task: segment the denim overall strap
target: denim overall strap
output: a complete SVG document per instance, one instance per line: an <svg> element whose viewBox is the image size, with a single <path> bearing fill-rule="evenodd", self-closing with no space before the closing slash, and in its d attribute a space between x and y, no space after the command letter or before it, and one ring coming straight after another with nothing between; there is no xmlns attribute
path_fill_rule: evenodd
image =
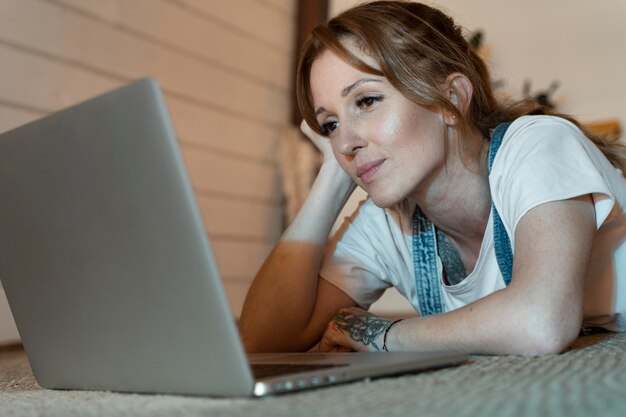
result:
<svg viewBox="0 0 626 417"><path fill-rule="evenodd" d="M510 284L512 278L513 256L510 240L499 214L494 204L492 203L494 241L494 246L497 262L506 286ZM499 124L494 130L492 134L490 145L488 163L488 169L490 174L492 165L505 133L511 122Z"/></svg>
<svg viewBox="0 0 626 417"><path fill-rule="evenodd" d="M413 257L416 285L417 295L419 303L420 314L423 317L443 312L442 292L438 270L436 239L436 233L434 225L421 210L417 205L413 217Z"/></svg>
<svg viewBox="0 0 626 417"><path fill-rule="evenodd" d="M417 205L413 217L413 257L416 287L420 313L422 317L444 312L442 288L438 270L436 231L434 224L427 217ZM513 256L510 240L494 204L492 203L494 238L494 246L499 267L507 287L511 281L512 274ZM493 161L502 141L504 135L511 122L498 125L492 134L489 151L488 168L490 173Z"/></svg>

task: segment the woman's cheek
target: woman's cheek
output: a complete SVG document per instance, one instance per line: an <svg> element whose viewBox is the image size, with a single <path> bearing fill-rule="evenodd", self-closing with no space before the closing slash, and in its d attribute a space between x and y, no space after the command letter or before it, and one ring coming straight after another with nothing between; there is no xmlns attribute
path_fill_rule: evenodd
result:
<svg viewBox="0 0 626 417"><path fill-rule="evenodd" d="M332 145L333 154L340 166L346 173L354 178L351 168L351 162L354 157L350 155L345 155L340 152L335 145Z"/></svg>

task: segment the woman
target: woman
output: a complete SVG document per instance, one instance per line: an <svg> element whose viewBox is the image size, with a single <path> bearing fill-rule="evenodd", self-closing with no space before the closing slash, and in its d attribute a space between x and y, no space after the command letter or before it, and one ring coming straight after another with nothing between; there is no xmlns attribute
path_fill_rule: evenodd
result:
<svg viewBox="0 0 626 417"><path fill-rule="evenodd" d="M297 85L299 102L304 118L302 130L324 154L324 162L307 200L259 272L248 294L241 318L241 331L248 351L308 350L318 342L321 351L463 350L474 353L540 355L562 351L577 337L582 325L623 331L626 306L626 223L625 219L626 183L621 171L621 148L605 144L582 131L577 123L564 115L546 115L543 109L528 104L504 105L495 100L485 66L450 17L426 5L404 2L373 2L353 8L313 31L300 60ZM420 317L398 321L377 317L365 311L389 286L394 286L413 303ZM332 241L327 241L332 224L356 184L370 195Z"/></svg>

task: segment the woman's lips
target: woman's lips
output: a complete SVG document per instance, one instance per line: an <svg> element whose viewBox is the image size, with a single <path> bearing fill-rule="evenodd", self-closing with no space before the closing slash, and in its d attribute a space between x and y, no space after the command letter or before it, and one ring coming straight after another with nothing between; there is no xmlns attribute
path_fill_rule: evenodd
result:
<svg viewBox="0 0 626 417"><path fill-rule="evenodd" d="M357 167L357 177L359 177L364 184L368 184L372 182L378 170L384 162L384 159L363 164Z"/></svg>

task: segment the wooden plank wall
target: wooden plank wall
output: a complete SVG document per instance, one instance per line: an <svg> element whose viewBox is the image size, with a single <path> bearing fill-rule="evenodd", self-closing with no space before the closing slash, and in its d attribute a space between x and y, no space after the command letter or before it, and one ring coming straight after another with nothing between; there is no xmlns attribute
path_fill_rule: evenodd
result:
<svg viewBox="0 0 626 417"><path fill-rule="evenodd" d="M277 150L280 131L289 120L293 38L296 9L293 0L0 0L0 132L7 130L141 77L152 76L159 80L164 91L211 240L219 263L234 312L239 314L245 293L252 277L280 234L282 225L282 205Z"/></svg>

